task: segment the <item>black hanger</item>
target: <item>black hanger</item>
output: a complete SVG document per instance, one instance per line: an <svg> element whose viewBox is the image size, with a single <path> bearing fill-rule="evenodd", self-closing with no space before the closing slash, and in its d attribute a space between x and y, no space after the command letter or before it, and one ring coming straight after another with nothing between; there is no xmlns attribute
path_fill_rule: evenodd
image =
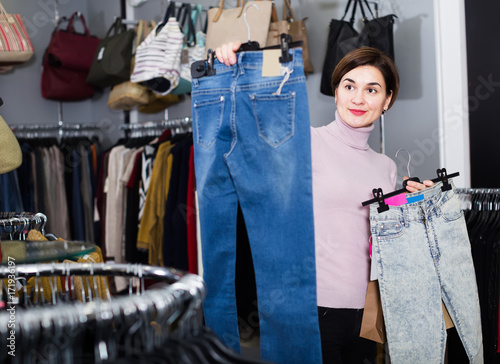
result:
<svg viewBox="0 0 500 364"><path fill-rule="evenodd" d="M200 77L215 75L216 73L215 69L213 68L215 56L215 51L208 49L207 54L207 60L202 60L196 61L191 64L191 74L192 78L202 78Z"/></svg>
<svg viewBox="0 0 500 364"><path fill-rule="evenodd" d="M302 46L303 42L299 41L293 42L292 38L289 34L283 33L280 36L280 43L281 44L262 48L259 48L259 42L249 42L245 43L239 48L237 52L244 51L256 51L272 49L281 49L281 55L279 59L280 63L286 63L293 60L293 56L289 53L289 49ZM214 75L217 73L213 67L215 57L215 53L212 49L208 49L207 54L207 59L193 62L191 65L191 74L192 78L201 78L201 77Z"/></svg>
<svg viewBox="0 0 500 364"><path fill-rule="evenodd" d="M4 105L3 104L3 101L1 97L0 99L0 106Z"/></svg>
<svg viewBox="0 0 500 364"><path fill-rule="evenodd" d="M380 203L379 204L378 213L388 210L388 207L385 203L385 198L387 198L401 194L407 192L405 180L403 183L404 188L400 189L384 195L381 188L375 189L374 188L372 192L374 196L374 199L362 202L362 206L366 206L376 202ZM440 190L444 191L451 190L451 186L448 181L452 178L459 176L459 172L451 173L453 174L448 175L446 169L442 168L443 169L437 169L437 178L430 180L435 183L440 182L444 183L443 184ZM414 177L409 180L414 180L418 181L418 177Z"/></svg>
<svg viewBox="0 0 500 364"><path fill-rule="evenodd" d="M277 49L281 49L281 56L279 59L280 63L285 63L293 61L293 56L289 53L289 49L297 47L301 47L303 45L303 41L298 41L294 42L291 35L284 33L280 33L280 45L269 46L259 49L260 50Z"/></svg>

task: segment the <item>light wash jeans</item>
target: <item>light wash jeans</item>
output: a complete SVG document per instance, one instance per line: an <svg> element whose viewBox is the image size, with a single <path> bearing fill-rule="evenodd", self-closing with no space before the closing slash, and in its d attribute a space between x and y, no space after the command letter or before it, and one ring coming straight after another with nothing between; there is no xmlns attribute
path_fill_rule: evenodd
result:
<svg viewBox="0 0 500 364"><path fill-rule="evenodd" d="M381 213L377 212L378 203L370 205L370 217L373 246L376 251L379 283L391 363L426 364L443 363L445 354L446 332L441 303L443 301L454 323L471 363L483 363L483 350L480 311L476 279L465 221L455 189L442 192L440 182L434 186L406 196L414 198L420 195L425 196L422 200L397 207L391 206L389 210Z"/></svg>
<svg viewBox="0 0 500 364"><path fill-rule="evenodd" d="M316 297L316 284L309 112L301 49L292 49L293 61L281 65L282 75L275 77L262 77L263 51L237 53L237 63L229 68L215 60L216 75L192 79L192 104L196 183L198 192L204 278L207 285L207 296L204 302L204 312L207 325L231 348L239 351L238 322L235 293L236 228L238 202L242 210L248 234L254 264L260 323L261 359L275 362L309 364L321 362L321 348Z"/></svg>

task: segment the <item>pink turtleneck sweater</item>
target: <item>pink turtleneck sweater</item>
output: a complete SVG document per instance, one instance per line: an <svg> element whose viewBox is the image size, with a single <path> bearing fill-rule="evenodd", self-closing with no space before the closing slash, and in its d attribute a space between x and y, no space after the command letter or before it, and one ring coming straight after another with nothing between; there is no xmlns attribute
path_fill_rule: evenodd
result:
<svg viewBox="0 0 500 364"><path fill-rule="evenodd" d="M363 207L362 202L373 198L372 189L381 187L387 194L395 189L397 174L396 164L388 157L376 152L369 147L368 138L374 127L354 128L346 124L336 112L336 120L325 126L311 129L313 189L317 281L317 306L336 308L363 308L370 271L369 242L370 231L369 222L369 207Z"/></svg>

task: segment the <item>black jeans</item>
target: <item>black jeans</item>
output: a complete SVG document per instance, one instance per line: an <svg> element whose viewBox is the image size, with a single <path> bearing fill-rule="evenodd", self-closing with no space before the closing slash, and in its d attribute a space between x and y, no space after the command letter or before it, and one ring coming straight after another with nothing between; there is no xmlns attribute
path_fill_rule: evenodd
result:
<svg viewBox="0 0 500 364"><path fill-rule="evenodd" d="M334 308L318 307L319 320L323 360L323 364L375 364L377 349L376 342L359 337L363 313L363 309L340 309Z"/></svg>

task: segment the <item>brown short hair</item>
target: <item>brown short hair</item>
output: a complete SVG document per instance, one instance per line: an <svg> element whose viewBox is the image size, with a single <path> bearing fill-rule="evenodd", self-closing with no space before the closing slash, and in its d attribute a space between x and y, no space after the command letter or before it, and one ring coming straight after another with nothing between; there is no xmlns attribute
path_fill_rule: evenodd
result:
<svg viewBox="0 0 500 364"><path fill-rule="evenodd" d="M398 72L394 61L385 53L375 48L369 47L361 47L351 51L343 57L334 70L331 79L333 95L344 75L354 69L360 66L372 66L377 68L383 75L386 85L386 92L388 96L392 93L392 98L388 108L391 108L396 99L399 91L399 85L400 81Z"/></svg>

